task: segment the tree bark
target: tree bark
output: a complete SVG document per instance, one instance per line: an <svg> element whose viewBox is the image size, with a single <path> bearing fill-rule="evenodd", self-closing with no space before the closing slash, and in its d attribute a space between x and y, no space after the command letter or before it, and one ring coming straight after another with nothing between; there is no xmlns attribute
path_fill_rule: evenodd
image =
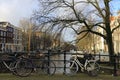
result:
<svg viewBox="0 0 120 80"><path fill-rule="evenodd" d="M108 48L108 50L110 57L109 55L110 62L114 62L114 56L113 58L114 54L114 47L112 37L112 33L110 23L110 11L109 0L104 0L105 8L105 10L106 14L104 15L106 15L104 20L105 20L106 34L106 38L107 36L106 40Z"/></svg>
<svg viewBox="0 0 120 80"><path fill-rule="evenodd" d="M109 59L112 64L114 61L114 45L112 39L112 34L107 34L107 41L106 39L108 48L109 55Z"/></svg>

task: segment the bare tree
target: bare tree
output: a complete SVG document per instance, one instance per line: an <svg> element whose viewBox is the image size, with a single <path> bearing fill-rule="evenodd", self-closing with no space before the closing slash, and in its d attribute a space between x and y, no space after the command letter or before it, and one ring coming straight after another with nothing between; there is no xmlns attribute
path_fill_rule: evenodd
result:
<svg viewBox="0 0 120 80"><path fill-rule="evenodd" d="M113 29L111 29L110 24L110 17L112 13L110 2L113 0L45 0L43 1L39 0L41 9L34 14L34 18L36 19L37 23L40 23L44 28L44 25L48 25L49 23L49 27L46 28L53 31L63 32L61 31L65 28L70 28L74 30L77 35L79 35L83 33L87 33L85 35L89 33L92 33L104 38L108 46L108 49L110 56L110 61L113 61L113 58L111 56L115 55L114 54L114 48L112 39L112 35L117 28L119 28L120 25L115 26ZM97 29L98 27L103 29L104 33L99 33L101 32L96 31L96 27ZM82 28L83 26L87 28L83 30L80 30L81 26ZM82 35L81 40L83 37ZM78 29L79 26L79 31ZM92 16L92 20L91 18Z"/></svg>
<svg viewBox="0 0 120 80"><path fill-rule="evenodd" d="M22 29L22 37L23 43L22 41L24 48L25 52L27 49L28 53L29 53L31 49L31 45L32 35L34 31L34 29L36 26L32 23L31 23L30 19L24 18L21 20L20 21L19 25Z"/></svg>
<svg viewBox="0 0 120 80"><path fill-rule="evenodd" d="M23 42L22 43L24 47L25 52L27 49L28 51L28 35L29 23L28 19L24 18L25 19L20 20L19 25L22 29L22 40Z"/></svg>
<svg viewBox="0 0 120 80"><path fill-rule="evenodd" d="M24 48L25 51L28 51L28 53L32 50L42 49L46 49L54 47L54 45L51 43L54 43L54 37L56 37L56 38L57 43L55 45L56 47L59 43L58 44L59 40L59 34L57 37L57 34L53 36L51 32L45 30L37 29L35 28L38 26L33 23L31 23L30 19L25 18L21 20L20 21L19 25L22 29L22 39L23 43L22 41Z"/></svg>

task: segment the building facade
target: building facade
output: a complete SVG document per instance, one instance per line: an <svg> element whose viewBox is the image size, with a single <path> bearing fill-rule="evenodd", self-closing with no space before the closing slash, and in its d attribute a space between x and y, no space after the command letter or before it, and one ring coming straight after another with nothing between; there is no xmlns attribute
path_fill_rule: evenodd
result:
<svg viewBox="0 0 120 80"><path fill-rule="evenodd" d="M113 40L115 53L116 53L120 52L120 28L117 28L114 32L113 35ZM120 27L120 14L119 12L118 16L112 16L111 19L111 27L112 29L118 26L119 27Z"/></svg>
<svg viewBox="0 0 120 80"><path fill-rule="evenodd" d="M117 27L118 27L114 32L112 35L113 42L114 46L114 50L116 54L117 53L119 52L120 54L120 27L119 29L120 25L120 14L116 15L118 16L111 16L110 18L111 24L110 22L111 30L112 30ZM93 38L97 41L95 42L96 46L95 44L96 50L105 50L103 51L108 52L107 44L106 41L101 37L97 36ZM104 33L103 29L99 28L97 28L97 31L102 33L103 35Z"/></svg>
<svg viewBox="0 0 120 80"><path fill-rule="evenodd" d="M8 22L0 22L0 51L14 51L12 52L17 51L22 51L22 35L21 34L22 30L20 28L16 27Z"/></svg>
<svg viewBox="0 0 120 80"><path fill-rule="evenodd" d="M14 29L13 36L14 34L13 39L13 44L14 42L13 46L13 50L16 51L22 51L23 50L22 47L23 46L22 43L22 30L20 28L16 27L14 27Z"/></svg>

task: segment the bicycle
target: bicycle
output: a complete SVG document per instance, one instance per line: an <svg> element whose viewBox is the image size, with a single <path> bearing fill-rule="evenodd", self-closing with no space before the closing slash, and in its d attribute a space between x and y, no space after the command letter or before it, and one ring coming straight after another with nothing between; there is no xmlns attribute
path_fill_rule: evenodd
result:
<svg viewBox="0 0 120 80"><path fill-rule="evenodd" d="M48 55L44 56L44 59L40 59L38 58L35 60L40 61L36 63L35 64L34 59L30 58L30 56L25 57L27 56L22 56L21 58L17 64L17 69L16 70L19 75L20 76L24 77L25 75L25 77L30 75L32 72L36 72L38 74L46 74L51 75L55 74L56 68L56 67L53 61L50 61L46 60L47 56Z"/></svg>
<svg viewBox="0 0 120 80"><path fill-rule="evenodd" d="M18 54L14 53L10 54L12 53L3 53L2 55L1 53L0 62L0 69L3 69L3 66L5 66L4 70L6 68L7 69L15 75L21 75L19 74L18 74L17 70L16 72L18 64L20 60L20 58L19 57L23 54Z"/></svg>
<svg viewBox="0 0 120 80"><path fill-rule="evenodd" d="M84 64L83 64L78 60L78 56L77 55L73 57L74 58L68 61L67 60L65 66L66 64L66 69L65 74L69 75L73 75L77 73L79 69L80 66L82 72L86 72L89 74L87 75L93 76L97 76L99 72L100 68L98 62L97 64L97 60L92 60L86 59ZM79 66L79 67L78 68L78 66Z"/></svg>
<svg viewBox="0 0 120 80"><path fill-rule="evenodd" d="M47 75L45 74L50 75L54 75L56 71L56 67L54 62L53 61L43 60L42 61L40 60L41 61L36 64L33 63L34 67L33 65L34 69L34 71L39 75L43 74Z"/></svg>

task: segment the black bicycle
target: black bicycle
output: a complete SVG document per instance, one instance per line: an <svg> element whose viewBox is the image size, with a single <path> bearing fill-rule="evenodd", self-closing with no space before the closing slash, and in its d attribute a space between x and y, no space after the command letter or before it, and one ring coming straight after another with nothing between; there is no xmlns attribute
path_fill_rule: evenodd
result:
<svg viewBox="0 0 120 80"><path fill-rule="evenodd" d="M22 75L20 73L19 75L18 69L18 65L21 61L20 56L23 54L14 53L10 54L12 53L4 53L0 55L0 69L2 70L5 65L5 68L3 69L7 69L15 75L20 76Z"/></svg>
<svg viewBox="0 0 120 80"><path fill-rule="evenodd" d="M23 77L28 76L33 72L36 72L38 74L46 74L51 75L55 74L56 68L56 67L53 61L49 61L47 60L47 56L43 56L45 57L41 59L40 58L36 58L34 59L29 56L23 56L18 60L16 68L16 71L18 75Z"/></svg>

